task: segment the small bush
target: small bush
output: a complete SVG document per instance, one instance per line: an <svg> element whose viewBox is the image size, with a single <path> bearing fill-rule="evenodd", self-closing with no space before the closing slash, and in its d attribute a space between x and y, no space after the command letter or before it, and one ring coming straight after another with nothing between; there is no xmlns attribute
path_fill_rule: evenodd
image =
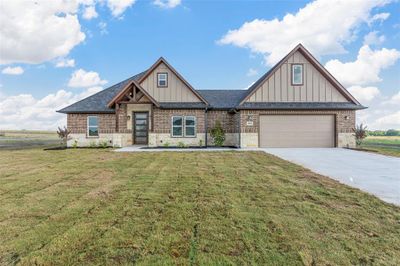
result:
<svg viewBox="0 0 400 266"><path fill-rule="evenodd" d="M78 141L76 140L75 139L72 145L72 148L76 149L78 146Z"/></svg>
<svg viewBox="0 0 400 266"><path fill-rule="evenodd" d="M71 138L69 136L71 132L72 131L68 130L64 125L64 128L58 127L57 133L60 139L61 139L61 143L62 145L66 145L68 140Z"/></svg>
<svg viewBox="0 0 400 266"><path fill-rule="evenodd" d="M203 145L203 140L201 138L199 141L199 146L202 147Z"/></svg>
<svg viewBox="0 0 400 266"><path fill-rule="evenodd" d="M165 147L169 147L170 146L169 142L166 142L162 145Z"/></svg>
<svg viewBox="0 0 400 266"><path fill-rule="evenodd" d="M215 146L222 147L225 141L225 132L221 125L220 121L217 120L214 127L210 130L210 134L213 139Z"/></svg>
<svg viewBox="0 0 400 266"><path fill-rule="evenodd" d="M100 148L107 148L108 146L108 141L106 140L102 141L100 141L98 145Z"/></svg>
<svg viewBox="0 0 400 266"><path fill-rule="evenodd" d="M89 147L92 148L96 148L97 146L96 142L95 141L91 141L89 144Z"/></svg>
<svg viewBox="0 0 400 266"><path fill-rule="evenodd" d="M182 142L178 142L177 146L180 148L184 148L187 146Z"/></svg>
<svg viewBox="0 0 400 266"><path fill-rule="evenodd" d="M356 126L353 130L355 134L356 139L356 143L357 145L361 145L362 141L367 135L367 126L366 126L361 123L362 124L356 125Z"/></svg>

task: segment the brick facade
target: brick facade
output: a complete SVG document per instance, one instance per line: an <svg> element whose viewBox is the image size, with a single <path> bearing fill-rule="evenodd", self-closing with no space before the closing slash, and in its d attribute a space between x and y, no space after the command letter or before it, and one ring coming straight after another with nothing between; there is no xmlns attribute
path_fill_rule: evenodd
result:
<svg viewBox="0 0 400 266"><path fill-rule="evenodd" d="M196 133L205 133L205 114L204 110L199 109L165 109L153 108L153 133L166 133L171 134L171 125L172 121L171 120L172 116L195 116L197 124L196 129Z"/></svg>
<svg viewBox="0 0 400 266"><path fill-rule="evenodd" d="M99 134L104 133L114 133L116 128L116 123L115 114L68 114L67 119L67 128L70 130L72 134L86 134L87 132L87 117L90 116L97 116L99 120Z"/></svg>

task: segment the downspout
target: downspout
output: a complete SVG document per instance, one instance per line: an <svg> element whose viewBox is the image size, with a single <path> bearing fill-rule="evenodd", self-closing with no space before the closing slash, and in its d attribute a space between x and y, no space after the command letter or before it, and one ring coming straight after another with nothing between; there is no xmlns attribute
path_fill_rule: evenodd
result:
<svg viewBox="0 0 400 266"><path fill-rule="evenodd" d="M237 148L241 148L241 113L239 109L238 116L239 116L238 119L238 135L239 139L238 141L239 147Z"/></svg>
<svg viewBox="0 0 400 266"><path fill-rule="evenodd" d="M207 110L208 112L208 108L206 105L205 110L205 146L207 149L208 145L208 135L207 137L208 133L208 115Z"/></svg>

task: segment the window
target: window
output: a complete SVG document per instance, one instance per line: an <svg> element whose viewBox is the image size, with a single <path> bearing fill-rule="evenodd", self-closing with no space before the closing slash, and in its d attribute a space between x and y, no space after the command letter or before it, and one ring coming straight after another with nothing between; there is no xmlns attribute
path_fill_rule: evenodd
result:
<svg viewBox="0 0 400 266"><path fill-rule="evenodd" d="M172 136L175 137L182 137L183 135L183 117L181 116L176 116L172 117Z"/></svg>
<svg viewBox="0 0 400 266"><path fill-rule="evenodd" d="M173 116L172 119L172 137L195 137L196 135L196 117L192 116Z"/></svg>
<svg viewBox="0 0 400 266"><path fill-rule="evenodd" d="M303 65L301 64L293 64L292 67L292 85L303 85Z"/></svg>
<svg viewBox="0 0 400 266"><path fill-rule="evenodd" d="M96 116L88 116L87 121L87 135L90 137L97 137L99 136L98 127L98 117Z"/></svg>
<svg viewBox="0 0 400 266"><path fill-rule="evenodd" d="M196 135L196 118L193 116L186 116L185 119L185 137L195 137Z"/></svg>
<svg viewBox="0 0 400 266"><path fill-rule="evenodd" d="M160 87L167 87L168 85L168 74L166 73L157 73L157 86Z"/></svg>

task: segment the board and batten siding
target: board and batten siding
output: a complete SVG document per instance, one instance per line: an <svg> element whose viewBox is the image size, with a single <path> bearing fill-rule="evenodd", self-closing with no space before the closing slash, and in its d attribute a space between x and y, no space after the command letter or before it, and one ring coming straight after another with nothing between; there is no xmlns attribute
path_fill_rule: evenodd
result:
<svg viewBox="0 0 400 266"><path fill-rule="evenodd" d="M160 63L141 83L140 85L158 102L201 102L201 100L187 87L185 83L180 80L164 63ZM168 73L168 87L157 87L157 73Z"/></svg>
<svg viewBox="0 0 400 266"><path fill-rule="evenodd" d="M348 100L322 75L298 50L290 57L266 80L260 86L247 100L247 102L347 102ZM299 86L295 86L291 85L291 64L297 64L295 63L303 64L303 85Z"/></svg>

